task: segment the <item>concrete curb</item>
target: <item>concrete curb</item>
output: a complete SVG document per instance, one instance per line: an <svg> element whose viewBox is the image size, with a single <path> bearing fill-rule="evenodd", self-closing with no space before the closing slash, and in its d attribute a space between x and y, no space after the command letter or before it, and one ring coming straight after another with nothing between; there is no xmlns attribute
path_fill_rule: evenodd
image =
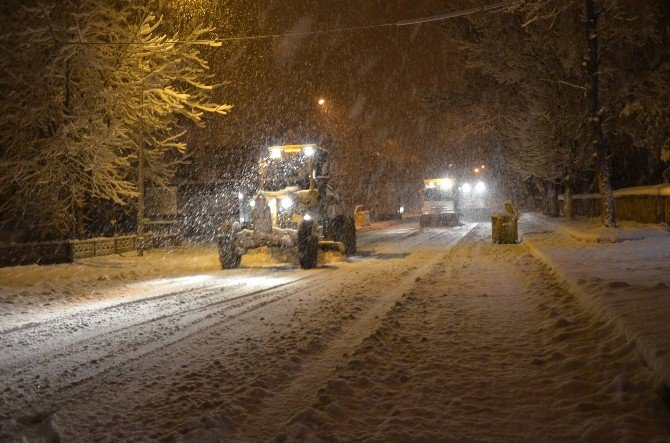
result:
<svg viewBox="0 0 670 443"><path fill-rule="evenodd" d="M584 290L575 279L570 277L545 254L538 248L532 244L532 240L525 239L522 243L533 256L550 268L568 288L582 305L591 313L597 316L601 316L610 321L629 342L633 342L636 349L650 369L656 374L668 390L670 386L670 364L662 359L664 352L652 344L647 342L643 336L621 315L616 314L596 297Z"/></svg>

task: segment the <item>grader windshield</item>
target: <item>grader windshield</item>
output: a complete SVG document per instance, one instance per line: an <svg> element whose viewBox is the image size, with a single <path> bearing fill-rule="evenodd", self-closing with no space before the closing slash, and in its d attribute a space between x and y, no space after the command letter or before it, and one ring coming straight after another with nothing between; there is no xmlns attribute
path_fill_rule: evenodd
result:
<svg viewBox="0 0 670 443"><path fill-rule="evenodd" d="M310 183L310 178L315 178L316 172L319 165L322 161L322 153L313 145L297 145L273 146L269 148L269 157L263 164L261 170L261 189L267 191L278 191L290 187L297 187L302 190L309 189Z"/></svg>

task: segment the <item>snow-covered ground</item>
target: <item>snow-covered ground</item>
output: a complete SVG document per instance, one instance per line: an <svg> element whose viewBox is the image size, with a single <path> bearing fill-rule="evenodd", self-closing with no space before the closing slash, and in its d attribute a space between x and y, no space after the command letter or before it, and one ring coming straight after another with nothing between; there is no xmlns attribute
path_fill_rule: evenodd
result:
<svg viewBox="0 0 670 443"><path fill-rule="evenodd" d="M218 271L214 255L210 268L174 275L157 274L119 285L93 279L83 292L92 292L87 300L73 281L74 297L61 294L56 277L52 305L44 306L44 299L11 295L11 315L0 319L0 441L58 439L72 441L165 439L183 441L333 440L422 441L477 439L670 439L670 414L656 391L660 382L639 357L634 347L615 327L581 308L565 286L521 245L491 245L490 225L473 223L450 229L420 229L414 224L402 223L360 234L360 254L346 261L326 260L319 268L305 272L294 265L270 260L237 270Z"/></svg>
<svg viewBox="0 0 670 443"><path fill-rule="evenodd" d="M99 307L119 303L122 299L129 300L181 289L187 291L200 284L206 285L220 279L220 266L215 246L188 245L178 248L149 250L141 257L134 252L82 259L72 263L42 266L34 265L0 268L0 327L14 326L32 319L33 314L42 317L61 313L63 309L70 309L77 305L85 307L94 303ZM270 267L291 267L297 264L297 259L289 254L279 255L265 247L251 251L243 257L241 265L251 276ZM347 260L344 256L332 252L320 253L319 259L322 264Z"/></svg>
<svg viewBox="0 0 670 443"><path fill-rule="evenodd" d="M319 397L282 427L281 436L289 440L313 436L328 440L419 441L508 440L615 440L668 439L670 416L655 392L657 382L631 347L614 328L584 313L573 297L520 245L497 246L485 241L491 226L482 225L455 247L449 255L398 301L380 324L366 338L332 378L323 382Z"/></svg>
<svg viewBox="0 0 670 443"><path fill-rule="evenodd" d="M631 222L620 222L621 227L615 229L599 228L597 220L553 221L535 215L526 217L522 222L530 232L539 225L550 231L542 234L524 236L524 241L534 254L551 266L579 297L584 306L591 309L593 313L613 322L638 349L644 357L648 365L670 386L670 286L670 232L662 225L647 225Z"/></svg>

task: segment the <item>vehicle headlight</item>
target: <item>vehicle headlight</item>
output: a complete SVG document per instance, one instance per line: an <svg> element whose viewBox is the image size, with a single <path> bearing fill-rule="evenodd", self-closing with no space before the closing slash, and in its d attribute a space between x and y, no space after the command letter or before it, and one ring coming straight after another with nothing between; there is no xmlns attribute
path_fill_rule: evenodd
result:
<svg viewBox="0 0 670 443"><path fill-rule="evenodd" d="M475 191L479 193L483 193L484 192L486 188L485 184L481 181L480 181L476 183L475 187Z"/></svg>
<svg viewBox="0 0 670 443"><path fill-rule="evenodd" d="M282 157L283 150L279 147L275 147L275 148L270 149L270 158L274 159L278 159Z"/></svg>
<svg viewBox="0 0 670 443"><path fill-rule="evenodd" d="M305 215L304 213L303 220L308 221L312 219L313 218L309 215L311 214L306 213Z"/></svg>
<svg viewBox="0 0 670 443"><path fill-rule="evenodd" d="M280 202L282 210L283 209L287 209L291 208L293 204L293 200L292 199L288 197L283 197Z"/></svg>
<svg viewBox="0 0 670 443"><path fill-rule="evenodd" d="M464 193L468 193L471 192L472 188L470 184L468 183L464 183L466 184L463 184L462 188L461 188Z"/></svg>
<svg viewBox="0 0 670 443"><path fill-rule="evenodd" d="M312 146L305 146L303 149L303 154L308 157L313 155L315 151L314 147Z"/></svg>
<svg viewBox="0 0 670 443"><path fill-rule="evenodd" d="M254 199L250 199L249 203L250 207L254 208L256 203Z"/></svg>

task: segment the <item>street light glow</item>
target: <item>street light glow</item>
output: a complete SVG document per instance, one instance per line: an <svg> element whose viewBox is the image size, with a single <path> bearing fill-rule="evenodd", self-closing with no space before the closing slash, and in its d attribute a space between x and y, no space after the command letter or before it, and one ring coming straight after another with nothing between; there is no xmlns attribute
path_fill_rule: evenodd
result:
<svg viewBox="0 0 670 443"><path fill-rule="evenodd" d="M319 100L318 98L318 105L320 106L324 106L325 104L325 100L324 98L320 98Z"/></svg>

